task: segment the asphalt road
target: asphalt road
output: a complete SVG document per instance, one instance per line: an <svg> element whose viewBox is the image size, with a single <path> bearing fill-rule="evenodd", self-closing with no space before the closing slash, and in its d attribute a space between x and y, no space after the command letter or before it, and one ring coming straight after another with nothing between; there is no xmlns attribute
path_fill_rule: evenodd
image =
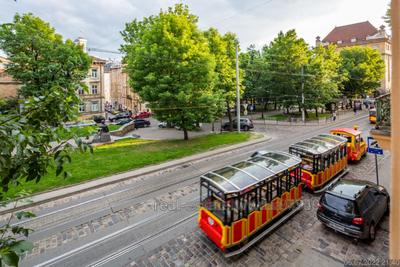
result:
<svg viewBox="0 0 400 267"><path fill-rule="evenodd" d="M198 198L198 177L205 172L248 158L255 150L280 150L287 151L289 145L296 142L320 133L326 133L332 128L338 126L352 127L355 123L359 125L361 130L367 133L371 127L366 117L357 117L331 125L316 127L291 127L285 126L277 127L257 128L273 138L270 141L230 152L159 173L148 175L50 203L31 209L39 216L23 224L35 230L29 239L35 243L35 249L23 259L20 266L120 266L171 239L195 227Z"/></svg>

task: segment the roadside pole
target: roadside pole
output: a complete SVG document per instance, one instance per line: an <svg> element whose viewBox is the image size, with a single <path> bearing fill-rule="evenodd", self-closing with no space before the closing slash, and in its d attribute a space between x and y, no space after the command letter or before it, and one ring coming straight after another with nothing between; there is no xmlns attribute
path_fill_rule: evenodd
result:
<svg viewBox="0 0 400 267"><path fill-rule="evenodd" d="M304 102L305 102L304 95L304 67L302 64L301 69L301 77L302 81L301 85L302 97L302 122L305 123L305 117Z"/></svg>
<svg viewBox="0 0 400 267"><path fill-rule="evenodd" d="M379 178L378 165L378 161L377 154L375 154L375 159L376 173L376 182L378 186L379 184Z"/></svg>
<svg viewBox="0 0 400 267"><path fill-rule="evenodd" d="M236 103L237 121L237 130L239 134L240 132L240 99L239 80L239 62L238 45L239 45L237 41L236 46Z"/></svg>
<svg viewBox="0 0 400 267"><path fill-rule="evenodd" d="M378 164L378 160L377 155L383 155L383 149L379 147L377 141L372 138L373 137L368 137L367 140L368 147L367 148L367 152L371 154L374 154L375 158L376 176L376 184L379 185L379 179Z"/></svg>

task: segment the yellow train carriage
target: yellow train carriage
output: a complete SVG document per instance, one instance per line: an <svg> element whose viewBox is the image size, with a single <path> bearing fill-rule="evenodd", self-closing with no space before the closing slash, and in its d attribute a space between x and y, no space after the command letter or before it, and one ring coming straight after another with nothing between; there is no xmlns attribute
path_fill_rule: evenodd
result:
<svg viewBox="0 0 400 267"><path fill-rule="evenodd" d="M224 252L227 257L241 253L261 238L284 222L304 206L300 200L302 195L300 159L287 153L281 152L258 152L247 160L202 175L200 189L201 201L198 220L199 226L208 237Z"/></svg>
<svg viewBox="0 0 400 267"><path fill-rule="evenodd" d="M302 169L301 180L304 185L310 190L317 193L323 190L331 182L336 178L338 178L347 172L347 139L343 137L330 134L321 134L316 136L294 144L290 146L289 153L297 156L302 159Z"/></svg>

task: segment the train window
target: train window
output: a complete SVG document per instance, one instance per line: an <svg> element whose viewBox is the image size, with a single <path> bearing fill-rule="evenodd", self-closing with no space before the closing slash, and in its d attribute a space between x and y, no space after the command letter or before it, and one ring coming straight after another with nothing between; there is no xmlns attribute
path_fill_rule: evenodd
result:
<svg viewBox="0 0 400 267"><path fill-rule="evenodd" d="M262 206L266 204L267 202L268 204L268 183L264 183L260 188L260 206Z"/></svg>
<svg viewBox="0 0 400 267"><path fill-rule="evenodd" d="M303 157L302 160L302 167L304 170L311 171L312 173L313 169L313 161L312 159L307 157Z"/></svg>

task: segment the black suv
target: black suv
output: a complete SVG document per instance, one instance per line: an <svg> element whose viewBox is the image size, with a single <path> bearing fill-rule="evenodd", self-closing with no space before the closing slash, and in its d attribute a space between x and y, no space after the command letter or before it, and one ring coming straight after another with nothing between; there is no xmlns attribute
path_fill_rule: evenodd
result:
<svg viewBox="0 0 400 267"><path fill-rule="evenodd" d="M240 129L245 131L249 131L249 130L254 128L254 126L252 120L248 118L241 118L240 121ZM228 131L230 128L229 122L227 122L223 124L222 127L223 130ZM233 129L237 129L237 121L235 118L233 121Z"/></svg>
<svg viewBox="0 0 400 267"><path fill-rule="evenodd" d="M368 239L372 241L375 239L376 231L376 227L385 213L389 214L389 208L390 198L387 190L383 187L367 181L343 179L340 179L329 187L322 195L318 206L317 217L326 226L349 236L359 239Z"/></svg>
<svg viewBox="0 0 400 267"><path fill-rule="evenodd" d="M135 128L140 128L149 127L150 125L150 121L142 119L136 119L134 120Z"/></svg>

